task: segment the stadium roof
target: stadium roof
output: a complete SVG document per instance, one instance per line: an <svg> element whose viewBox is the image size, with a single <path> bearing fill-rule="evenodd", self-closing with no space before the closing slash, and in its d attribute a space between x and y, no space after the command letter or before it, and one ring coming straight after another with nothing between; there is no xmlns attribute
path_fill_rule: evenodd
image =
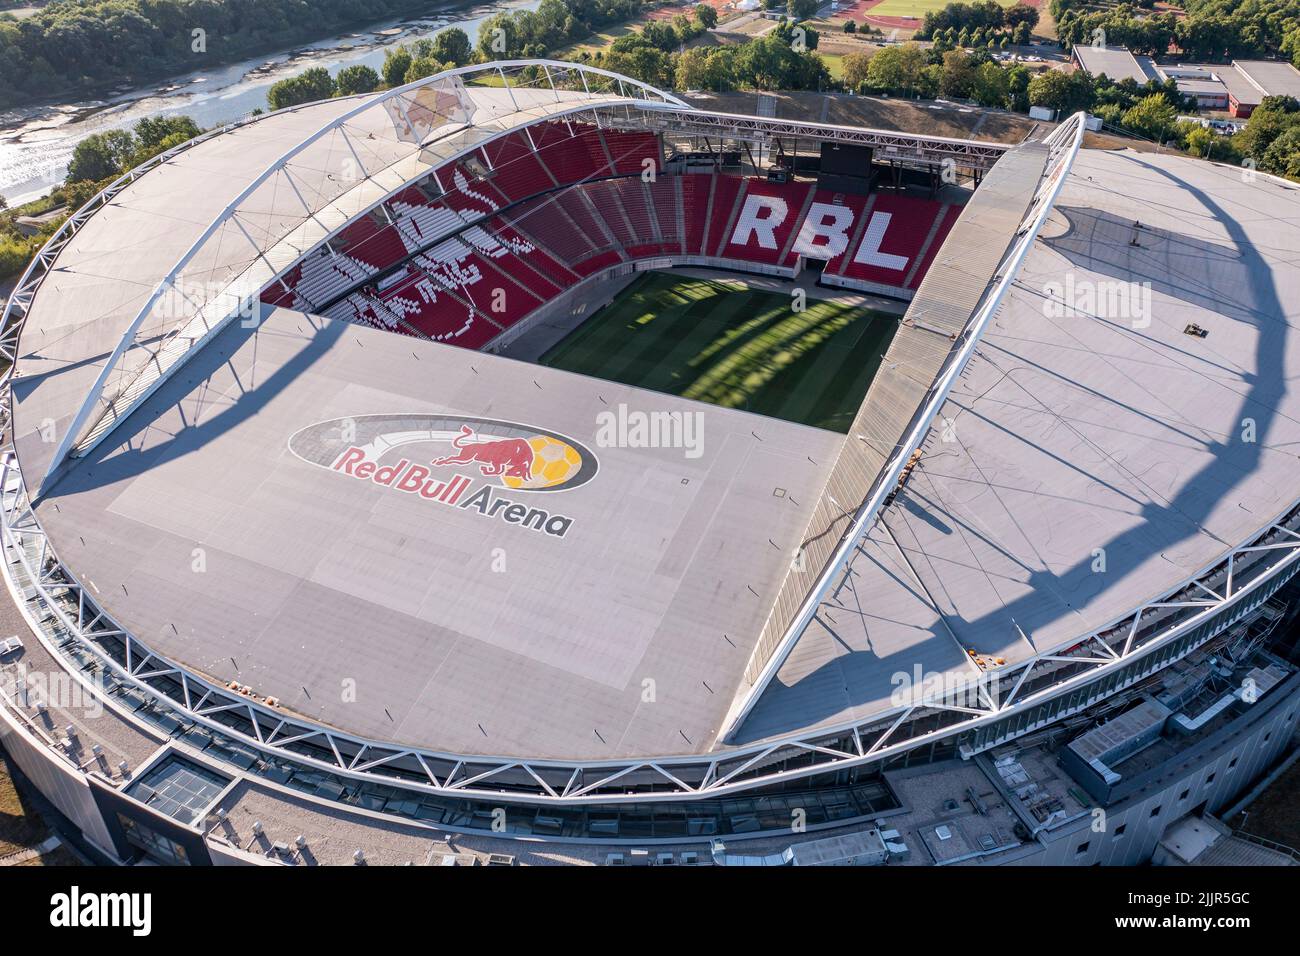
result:
<svg viewBox="0 0 1300 956"><path fill-rule="evenodd" d="M1300 399L1289 385L1300 372L1300 342L1290 331L1300 319L1300 274L1292 251L1300 247L1300 188L1268 177L1243 177L1239 169L1171 156L1088 150L1080 153L1047 226L1024 263L1020 276L923 445L924 456L817 620L801 639L746 723L738 742L770 736L789 726L834 725L893 707L896 674L976 675L969 651L1012 664L1078 641L1187 581L1281 517L1299 498ZM1131 292L1130 309L1115 308Z"/></svg>
<svg viewBox="0 0 1300 956"><path fill-rule="evenodd" d="M595 433L597 411L642 400L634 389L279 310L253 328L219 319L192 338L187 361L133 396L140 409L62 473L35 505L63 561L111 615L151 647L202 673L251 685L304 715L356 733L459 752L573 758L699 753L712 747L771 602L844 437L656 395L648 408L706 412L704 457L605 446ZM1300 209L1293 186L1184 158L1086 151L1067 178L1051 219L927 435L920 462L766 688L733 744L812 732L899 710L890 693L899 672L972 673L971 650L1008 666L1079 640L1184 582L1274 520L1297 499L1293 445L1300 408L1287 388L1300 356L1287 333L1300 297L1293 263ZM19 464L34 489L115 348L165 276L197 245L217 289L139 327L141 342L176 332L245 275L269 275L394 188L446 157L391 145L393 160L336 192L332 172L368 138L354 126L302 171L283 157L348 113L348 102L335 101L251 122L168 158L79 225L27 308L12 393ZM540 532L344 479L318 452L365 415L473 420L483 434L518 435L511 422L569 438L600 462L597 478L534 503L573 520L563 541ZM561 97L527 110L499 87L467 87L468 102L502 123L569 108ZM989 288L960 245L965 215L935 261L951 287ZM1009 152L1006 169L1024 163L1024 197L1038 204L1064 167L1040 183L1041 143ZM1150 326L1115 317L1080 296L1118 288L1133 290ZM229 217L254 179L271 167L288 175L266 204ZM503 558L502 575L469 573L474 559ZM260 216L263 244L256 256L242 233ZM1076 310L1055 315L1044 301L1068 297ZM1011 215L985 222L1026 236ZM298 201L307 181L324 201ZM131 372L155 361L143 348ZM305 429L316 445L289 445ZM371 132L397 128L390 113Z"/></svg>
<svg viewBox="0 0 1300 956"><path fill-rule="evenodd" d="M804 521L843 436L346 323L276 309L252 329L232 322L107 441L67 472L37 509L52 541L126 627L160 653L220 679L250 684L292 710L355 734L466 752L584 758L700 751L710 746L794 546ZM384 414L416 420L424 413L533 425L579 441L599 464L594 479L559 494L517 492L472 475L474 489L572 519L562 538L465 507L452 507L339 474L293 436L320 423ZM680 448L610 447L599 442L600 412L626 408L701 415L699 458ZM382 459L428 462L434 445L412 441ZM41 439L31 432L18 440L20 459Z"/></svg>

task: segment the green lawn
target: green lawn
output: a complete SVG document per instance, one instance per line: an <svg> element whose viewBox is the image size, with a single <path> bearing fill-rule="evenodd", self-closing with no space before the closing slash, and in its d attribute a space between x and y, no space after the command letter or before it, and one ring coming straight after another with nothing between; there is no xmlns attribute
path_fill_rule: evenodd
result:
<svg viewBox="0 0 1300 956"><path fill-rule="evenodd" d="M918 19L923 19L926 13L943 9L952 0L883 0L883 2L867 11L866 16L873 16L914 17ZM1002 7L1011 7L1017 0L997 0Z"/></svg>
<svg viewBox="0 0 1300 956"><path fill-rule="evenodd" d="M665 273L648 273L638 278L622 295L542 356L541 364L700 401L843 432L848 429L896 329L898 317L864 308L809 299L805 311L794 312L791 296L748 289L739 281L689 278Z"/></svg>

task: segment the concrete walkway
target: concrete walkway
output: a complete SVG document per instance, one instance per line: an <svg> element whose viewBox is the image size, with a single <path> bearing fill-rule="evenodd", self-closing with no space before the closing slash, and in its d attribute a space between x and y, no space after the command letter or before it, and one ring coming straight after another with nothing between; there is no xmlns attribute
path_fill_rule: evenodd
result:
<svg viewBox="0 0 1300 956"><path fill-rule="evenodd" d="M13 866L22 864L51 852L61 846L62 842L58 836L51 836L36 847L18 851L0 858L0 866Z"/></svg>

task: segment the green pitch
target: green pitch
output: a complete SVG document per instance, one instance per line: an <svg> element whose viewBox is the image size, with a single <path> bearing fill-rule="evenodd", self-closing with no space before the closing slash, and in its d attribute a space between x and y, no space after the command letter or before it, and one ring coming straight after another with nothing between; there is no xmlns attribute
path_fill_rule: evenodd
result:
<svg viewBox="0 0 1300 956"><path fill-rule="evenodd" d="M615 300L542 356L540 364L727 407L846 433L896 329L898 317L870 309L809 299L805 311L795 311L789 295L753 290L736 281L687 278L661 272L642 275Z"/></svg>

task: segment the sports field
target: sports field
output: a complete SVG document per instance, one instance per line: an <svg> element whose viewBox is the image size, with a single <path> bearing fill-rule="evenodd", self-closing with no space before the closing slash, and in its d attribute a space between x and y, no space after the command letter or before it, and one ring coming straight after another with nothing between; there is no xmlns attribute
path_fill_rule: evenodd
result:
<svg viewBox="0 0 1300 956"><path fill-rule="evenodd" d="M795 312L791 296L752 289L735 280L708 280L656 272L642 275L615 300L542 356L540 364L710 403L846 433L897 327L897 316L857 306L808 299L804 310Z"/></svg>
<svg viewBox="0 0 1300 956"><path fill-rule="evenodd" d="M853 3L841 2L837 11L831 15L830 19L841 20L845 18L859 20L865 17L891 17L923 19L927 12L942 10L951 0L882 0L878 3L873 3L869 0L857 0ZM1002 7L1013 6L1016 0L997 0Z"/></svg>

